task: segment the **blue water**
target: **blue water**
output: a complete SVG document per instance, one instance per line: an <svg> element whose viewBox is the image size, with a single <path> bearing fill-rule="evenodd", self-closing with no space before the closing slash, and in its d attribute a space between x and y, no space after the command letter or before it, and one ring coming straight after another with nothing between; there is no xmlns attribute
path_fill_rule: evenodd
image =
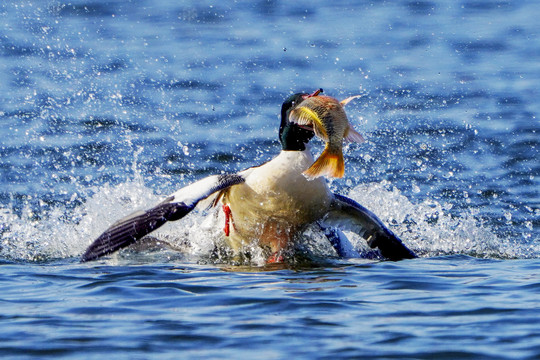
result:
<svg viewBox="0 0 540 360"><path fill-rule="evenodd" d="M314 2L260 1L255 2L101 1L7 1L0 3L0 266L0 350L2 358L284 358L375 358L454 359L459 358L540 359L540 86L540 5L535 1L472 1ZM213 226L213 216L192 215L161 230L156 236L185 249L182 253L165 248L129 249L102 261L79 264L79 255L112 222L132 211L149 206L165 195L205 175L240 170L263 162L278 154L277 127L281 101L293 92L319 89L339 99L358 94L364 95L346 107L350 120L368 141L346 147L346 178L331 181L332 190L348 195L376 213L421 258L396 263L363 259L340 259L308 228L305 248L321 260L295 266L239 267L210 261L208 256L220 231ZM322 150L322 142L315 141L314 153ZM360 249L364 244L351 236Z"/></svg>

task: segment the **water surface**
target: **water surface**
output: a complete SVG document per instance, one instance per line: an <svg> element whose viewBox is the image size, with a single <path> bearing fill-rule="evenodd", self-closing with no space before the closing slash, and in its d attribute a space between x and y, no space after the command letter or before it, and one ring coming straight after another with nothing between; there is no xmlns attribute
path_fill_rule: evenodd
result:
<svg viewBox="0 0 540 360"><path fill-rule="evenodd" d="M322 358L349 357L394 358L536 358L540 355L539 312L540 204L539 121L540 42L537 15L540 8L536 1L346 2L307 4L278 1L237 2L117 1L4 1L0 7L0 131L0 261L1 267L0 354L4 357L98 358L108 354L118 358L228 357L233 358ZM136 209L145 208L172 191L206 175L236 171L267 161L278 153L277 129L280 104L288 94L320 88L339 99L358 94L364 95L347 106L348 117L369 142L346 148L346 178L330 182L334 191L350 196L379 215L421 258L397 263L360 259L339 259L308 230L306 238L321 260L313 264L281 268L235 267L206 261L218 232L209 218L197 213L162 230L158 235L176 244L192 244L184 255L170 250L125 251L106 260L82 265L77 262L85 247L115 220ZM322 151L322 142L315 141L314 152Z"/></svg>

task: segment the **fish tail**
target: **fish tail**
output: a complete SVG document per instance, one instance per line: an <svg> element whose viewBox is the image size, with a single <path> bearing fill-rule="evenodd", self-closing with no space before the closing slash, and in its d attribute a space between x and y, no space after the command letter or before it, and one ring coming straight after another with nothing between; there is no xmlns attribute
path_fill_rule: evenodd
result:
<svg viewBox="0 0 540 360"><path fill-rule="evenodd" d="M340 178L344 176L344 160L342 151L340 147L329 147L327 144L324 150L318 159L305 171L303 173L310 181L321 176L326 175L330 177Z"/></svg>

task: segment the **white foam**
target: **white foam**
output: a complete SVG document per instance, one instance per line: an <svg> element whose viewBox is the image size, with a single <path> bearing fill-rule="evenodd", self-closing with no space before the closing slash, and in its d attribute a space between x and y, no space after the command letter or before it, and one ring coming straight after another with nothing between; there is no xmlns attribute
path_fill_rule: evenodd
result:
<svg viewBox="0 0 540 360"><path fill-rule="evenodd" d="M107 185L97 188L86 189L88 193L95 193L87 198L82 205L71 209L66 206L60 206L40 215L38 221L29 210L24 210L21 215L17 215L11 208L0 208L0 223L3 227L0 236L0 257L18 261L38 261L74 257L79 256L93 240L113 222L134 210L146 207L157 199L150 190L144 187L141 182L133 181L114 186Z"/></svg>
<svg viewBox="0 0 540 360"><path fill-rule="evenodd" d="M107 185L97 188L87 189L88 196L77 195L87 199L81 205L69 210L65 207L60 206L40 215L39 221L27 211L18 216L11 208L0 208L0 258L22 261L35 261L79 257L90 243L115 221L134 211L148 208L164 197L155 194L138 179L114 186ZM486 258L522 258L539 257L540 246L529 245L497 236L492 230L477 219L474 209L458 216L449 214L450 205L428 200L415 204L389 183L384 182L359 185L347 195L371 210L415 251L422 256L432 256L462 254ZM222 233L223 218L220 212L207 214L195 213L161 228L155 236L187 250L190 256L204 258L211 254ZM332 255L332 250L314 229L309 228L304 235L307 250L318 256ZM353 245L363 252L367 249L364 240L347 233ZM254 261L265 262L261 254Z"/></svg>
<svg viewBox="0 0 540 360"><path fill-rule="evenodd" d="M450 213L453 204L447 203L440 203L434 200L427 200L414 204L395 187L386 181L359 185L350 192L349 196L375 213L386 224L411 248L421 256L433 256L461 254L484 258L527 258L540 256L540 247L528 248L518 240L501 238L478 218L478 210L473 208L456 216Z"/></svg>

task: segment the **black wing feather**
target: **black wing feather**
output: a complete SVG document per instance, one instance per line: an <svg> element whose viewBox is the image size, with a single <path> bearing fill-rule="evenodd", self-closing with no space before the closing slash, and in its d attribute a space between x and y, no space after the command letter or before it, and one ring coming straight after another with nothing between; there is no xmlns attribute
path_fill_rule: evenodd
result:
<svg viewBox="0 0 540 360"><path fill-rule="evenodd" d="M84 262L94 260L128 246L157 229L167 222L181 219L196 207L198 202L217 192L221 191L231 186L244 182L246 180L241 175L235 174L229 175L217 175L206 178L192 184L178 191L156 206L146 211L135 213L115 223L102 234L90 245L82 256L81 261Z"/></svg>
<svg viewBox="0 0 540 360"><path fill-rule="evenodd" d="M329 213L325 220L340 226L349 227L354 231L367 240L370 247L373 248L377 247L385 258L392 260L412 259L417 257L414 252L407 248L399 238L389 230L375 214L355 201L342 195L334 194L334 198L333 208Z"/></svg>
<svg viewBox="0 0 540 360"><path fill-rule="evenodd" d="M99 236L87 249L83 255L81 261L84 262L94 260L100 257L114 252L130 245L161 226L168 221L178 219L184 216L192 210L194 206L187 206L182 203L163 203L155 207L135 216L131 216L125 220L116 223Z"/></svg>

